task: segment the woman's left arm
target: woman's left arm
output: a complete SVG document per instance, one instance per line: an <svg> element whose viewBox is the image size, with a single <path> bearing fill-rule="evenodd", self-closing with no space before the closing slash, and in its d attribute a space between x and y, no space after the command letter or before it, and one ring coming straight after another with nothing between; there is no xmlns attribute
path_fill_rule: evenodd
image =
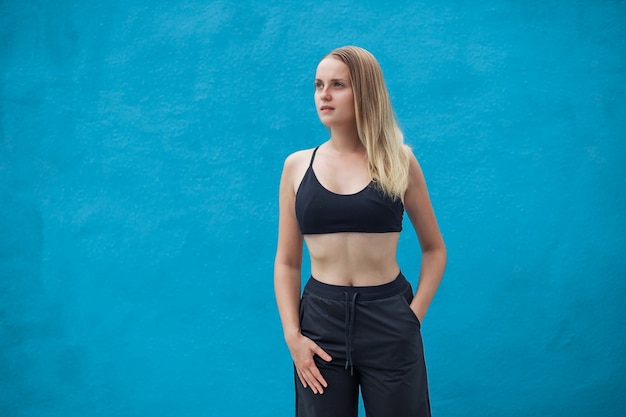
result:
<svg viewBox="0 0 626 417"><path fill-rule="evenodd" d="M441 235L431 203L423 173L415 156L411 152L409 171L409 184L404 197L405 208L417 235L421 247L422 255L418 286L411 307L418 319L422 321L441 281L445 268L447 256L445 244Z"/></svg>

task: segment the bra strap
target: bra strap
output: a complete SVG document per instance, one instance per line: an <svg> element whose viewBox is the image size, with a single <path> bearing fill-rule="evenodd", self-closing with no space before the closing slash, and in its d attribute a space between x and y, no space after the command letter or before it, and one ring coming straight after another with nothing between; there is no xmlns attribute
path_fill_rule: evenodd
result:
<svg viewBox="0 0 626 417"><path fill-rule="evenodd" d="M312 154L312 155L309 166L310 167L312 168L312 166L316 153L319 148L319 146L315 148Z"/></svg>

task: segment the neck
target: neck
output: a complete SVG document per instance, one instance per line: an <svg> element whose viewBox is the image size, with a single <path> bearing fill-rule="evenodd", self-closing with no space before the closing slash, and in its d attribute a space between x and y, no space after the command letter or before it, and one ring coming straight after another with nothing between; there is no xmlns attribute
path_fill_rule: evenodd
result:
<svg viewBox="0 0 626 417"><path fill-rule="evenodd" d="M331 136L329 143L334 150L340 153L351 153L361 151L365 148L359 139L356 127L344 129L338 128L331 128Z"/></svg>

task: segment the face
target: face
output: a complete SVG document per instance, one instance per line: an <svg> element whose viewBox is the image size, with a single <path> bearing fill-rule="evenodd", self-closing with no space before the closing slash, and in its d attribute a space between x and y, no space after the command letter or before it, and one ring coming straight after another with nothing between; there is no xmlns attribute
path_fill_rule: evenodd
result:
<svg viewBox="0 0 626 417"><path fill-rule="evenodd" d="M315 78L315 92L314 97L318 115L322 123L330 128L337 127L353 126L356 124L352 86L350 82L350 72L348 66L338 59L331 57L326 57L318 65Z"/></svg>

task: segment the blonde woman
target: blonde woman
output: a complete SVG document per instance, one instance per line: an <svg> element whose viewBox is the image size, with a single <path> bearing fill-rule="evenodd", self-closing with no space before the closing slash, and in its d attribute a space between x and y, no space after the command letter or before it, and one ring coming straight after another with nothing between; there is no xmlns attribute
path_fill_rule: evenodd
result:
<svg viewBox="0 0 626 417"><path fill-rule="evenodd" d="M347 46L333 51L319 62L315 77L315 103L320 120L329 129L330 139L316 148L293 153L285 161L281 179L278 242L275 263L275 294L286 341L294 363L296 386L296 412L298 417L357 417L359 387L368 417L430 416L429 396L420 327L440 282L446 265L446 249L436 221L422 172L415 157L405 144L392 109L380 66L372 54L362 48ZM401 272L396 255L405 210L420 241L422 260L416 293ZM310 255L311 275L301 296L301 265L305 241Z"/></svg>

